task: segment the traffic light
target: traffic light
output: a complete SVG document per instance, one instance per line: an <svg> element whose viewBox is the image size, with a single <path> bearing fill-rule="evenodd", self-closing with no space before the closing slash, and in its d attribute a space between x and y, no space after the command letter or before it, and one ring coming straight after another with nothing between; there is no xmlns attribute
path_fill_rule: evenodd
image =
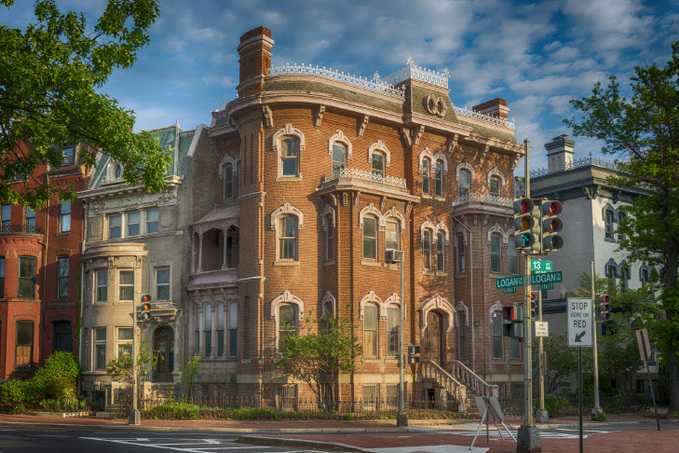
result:
<svg viewBox="0 0 679 453"><path fill-rule="evenodd" d="M141 296L141 305L139 308L139 312L138 321L143 322L148 321L151 317L151 296L146 294Z"/></svg>
<svg viewBox="0 0 679 453"><path fill-rule="evenodd" d="M514 338L523 338L523 309L519 306L513 306L511 307L503 307L503 336Z"/></svg>
<svg viewBox="0 0 679 453"><path fill-rule="evenodd" d="M541 244L542 254L547 254L562 248L564 244L563 238L558 233L563 230L563 221L558 217L563 211L563 206L560 201L552 200L544 200L540 206L541 216Z"/></svg>
<svg viewBox="0 0 679 453"><path fill-rule="evenodd" d="M410 345L408 347L408 363L410 364L414 364L419 363L420 357L420 346Z"/></svg>
<svg viewBox="0 0 679 453"><path fill-rule="evenodd" d="M513 204L514 210L514 235L516 248L528 254L534 251L537 255L541 253L540 232L540 213L538 208L531 199L526 198L515 199Z"/></svg>
<svg viewBox="0 0 679 453"><path fill-rule="evenodd" d="M611 295L603 295L600 302L599 309L600 314L599 318L600 322L606 322L611 320L611 312L610 314L611 306Z"/></svg>
<svg viewBox="0 0 679 453"><path fill-rule="evenodd" d="M534 291L530 293L529 299L529 303L531 318L536 320L537 316L537 293L538 292Z"/></svg>

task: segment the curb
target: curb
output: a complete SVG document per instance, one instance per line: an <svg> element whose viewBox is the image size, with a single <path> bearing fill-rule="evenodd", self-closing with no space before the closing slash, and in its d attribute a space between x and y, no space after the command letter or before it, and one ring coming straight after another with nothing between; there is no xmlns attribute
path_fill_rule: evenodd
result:
<svg viewBox="0 0 679 453"><path fill-rule="evenodd" d="M326 451L338 451L360 453L373 453L374 450L357 447L345 444L316 441L301 440L295 439L274 438L257 436L240 436L236 441L240 443L245 443L250 445L269 446L279 446Z"/></svg>

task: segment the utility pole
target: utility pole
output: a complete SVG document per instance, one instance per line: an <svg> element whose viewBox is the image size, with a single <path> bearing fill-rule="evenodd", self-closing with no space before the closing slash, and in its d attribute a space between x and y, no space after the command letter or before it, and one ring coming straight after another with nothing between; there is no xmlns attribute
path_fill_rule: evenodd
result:
<svg viewBox="0 0 679 453"><path fill-rule="evenodd" d="M592 259L591 264L591 304L592 308L591 319L595 320L593 327L593 362L594 384L594 397L595 399L591 417L595 421L603 411L600 406L599 383L598 363L597 340L597 335L598 323L597 321L595 304L596 300L596 287L594 267L594 262Z"/></svg>
<svg viewBox="0 0 679 453"><path fill-rule="evenodd" d="M539 358L538 362L539 372L539 385L540 407L537 412L536 417L536 421L542 423L547 423L549 420L548 412L545 408L544 389L544 381L546 362L544 355L543 337L539 336ZM542 290L538 290L538 313L539 321L542 322L543 318Z"/></svg>
<svg viewBox="0 0 679 453"><path fill-rule="evenodd" d="M525 257L525 268L524 270L526 282L524 289L524 422L518 430L517 443L517 452L522 453L535 453L542 452L539 430L534 424L533 420L532 387L532 330L530 306L531 282L531 260L529 251ZM530 144L528 139L524 140L525 178L524 177L525 192L524 197L530 199L530 191L529 156Z"/></svg>
<svg viewBox="0 0 679 453"><path fill-rule="evenodd" d="M404 400L405 396L404 387L404 335L404 319L405 315L404 300L404 251L400 251L400 257L399 261L400 271L400 293L399 316L399 400L399 404L397 416L397 427L404 427L408 426L408 421L407 414L404 408Z"/></svg>
<svg viewBox="0 0 679 453"><path fill-rule="evenodd" d="M137 257L135 257L133 276L134 280L134 292L132 304L133 332L132 358L133 360L133 388L132 409L129 415L128 424L131 425L141 425L141 415L137 406L138 392L137 385L138 381L137 370L137 349L138 345L137 338L137 276L136 272L137 266Z"/></svg>

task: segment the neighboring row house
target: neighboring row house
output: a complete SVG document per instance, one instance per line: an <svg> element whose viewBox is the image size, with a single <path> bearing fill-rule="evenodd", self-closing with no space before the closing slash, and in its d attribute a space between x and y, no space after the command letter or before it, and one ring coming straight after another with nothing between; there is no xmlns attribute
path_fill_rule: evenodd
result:
<svg viewBox="0 0 679 453"><path fill-rule="evenodd" d="M81 201L60 201L57 195L53 195L48 203L37 210L10 203L0 205L0 380L18 378L29 376L54 351L76 352L78 348L77 331L78 278L83 225L83 205ZM22 175L12 180L17 190L48 183L56 187L68 188L70 184L74 191L85 190L89 176L80 159L81 145L63 147L63 164L57 168L40 164L31 175ZM21 143L17 148L17 154L21 156L32 151L30 143Z"/></svg>

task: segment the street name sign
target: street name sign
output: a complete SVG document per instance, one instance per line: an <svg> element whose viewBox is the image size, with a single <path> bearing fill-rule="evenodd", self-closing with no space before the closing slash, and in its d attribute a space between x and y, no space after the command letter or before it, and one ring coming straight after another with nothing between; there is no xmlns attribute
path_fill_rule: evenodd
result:
<svg viewBox="0 0 679 453"><path fill-rule="evenodd" d="M530 265L531 270L533 271L546 272L550 272L554 269L552 267L553 263L551 261L537 260L531 260Z"/></svg>
<svg viewBox="0 0 679 453"><path fill-rule="evenodd" d="M548 322L546 321L535 321L535 336L538 337L548 337Z"/></svg>
<svg viewBox="0 0 679 453"><path fill-rule="evenodd" d="M569 297L567 300L568 339L569 347L593 347L593 329L594 321L592 318L592 300L588 298L577 298Z"/></svg>
<svg viewBox="0 0 679 453"><path fill-rule="evenodd" d="M557 272L535 273L531 274L531 285L540 284L545 284L562 283L562 271L555 271Z"/></svg>
<svg viewBox="0 0 679 453"><path fill-rule="evenodd" d="M496 279L496 289L500 289L520 286L524 286L524 275L518 275L516 276L501 278Z"/></svg>
<svg viewBox="0 0 679 453"><path fill-rule="evenodd" d="M511 287L507 288L503 288L503 294L516 294L517 292L517 287Z"/></svg>

